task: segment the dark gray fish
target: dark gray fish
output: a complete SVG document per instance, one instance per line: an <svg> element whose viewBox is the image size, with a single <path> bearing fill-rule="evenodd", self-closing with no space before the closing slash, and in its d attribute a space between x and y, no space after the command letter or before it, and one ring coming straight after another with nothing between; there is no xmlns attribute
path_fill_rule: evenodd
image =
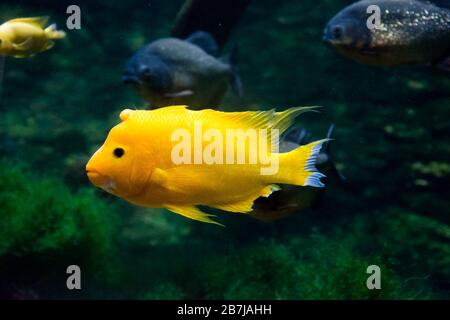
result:
<svg viewBox="0 0 450 320"><path fill-rule="evenodd" d="M250 214L251 217L264 221L272 221L280 219L309 208L314 208L320 205L322 199L326 188L301 187L289 185L281 185L282 189L271 194L268 198L262 197L258 198L254 203L253 210ZM288 152L296 148L301 145L305 145L313 141L310 133L304 128L294 127L284 134L280 141L280 152ZM341 175L334 165L330 156L329 142L325 142L317 159L316 166L318 170L326 175L326 179L335 178L339 180L345 180L345 176ZM330 125L326 138L330 138L334 129L334 125Z"/></svg>
<svg viewBox="0 0 450 320"><path fill-rule="evenodd" d="M331 45L340 53L350 58L362 63L378 65L400 65L404 64L433 65L450 66L450 0L435 0L431 2L419 0L362 0L345 8L329 21L324 31L323 40ZM371 14L366 12L369 5L377 5L380 9L380 28L368 28L367 21Z"/></svg>
<svg viewBox="0 0 450 320"><path fill-rule="evenodd" d="M216 58L219 50L215 39L209 34L198 30L185 40L174 38L165 38L154 41L138 51L134 55L126 64L123 76L123 82L132 85L149 104L153 108L175 105L187 105L193 108L217 108L222 100L230 82L234 91L238 96L242 96L242 85L235 67L236 49L232 50L229 63Z"/></svg>

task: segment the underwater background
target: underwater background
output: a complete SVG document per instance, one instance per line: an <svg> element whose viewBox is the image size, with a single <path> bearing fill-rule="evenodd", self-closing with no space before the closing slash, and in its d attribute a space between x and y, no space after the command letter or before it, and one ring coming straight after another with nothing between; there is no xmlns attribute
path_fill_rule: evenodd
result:
<svg viewBox="0 0 450 320"><path fill-rule="evenodd" d="M324 0L320 1L268 0L253 1L232 33L225 49L225 56L235 42L239 45L238 67L246 95L241 99L229 92L220 108L229 111L277 108L281 110L298 105L321 105L321 112L300 116L297 123L313 133L315 139L324 137L330 124L336 124L331 147L334 162L346 181L330 181L320 206L271 223L266 223L238 214L220 214L220 220L227 228L200 223L162 210L139 208L107 194L89 184L84 173L84 164L103 141L109 129L119 121L117 114L126 107L145 108L145 102L120 81L124 64L136 50L152 40L169 35L182 0L120 1L31 1L3 0L0 5L0 22L14 17L47 15L61 27L65 26L67 5L78 4L82 11L82 30L66 30L68 36L49 51L26 59L6 58L0 97L0 296L5 299L51 299L55 298L122 299L450 299L450 162L450 77L443 72L421 67L375 67L362 65L340 56L321 42L323 27L333 15L352 1ZM66 285L66 267L74 263L82 269L82 290L67 290ZM382 290L367 290L367 266L376 264L382 269Z"/></svg>

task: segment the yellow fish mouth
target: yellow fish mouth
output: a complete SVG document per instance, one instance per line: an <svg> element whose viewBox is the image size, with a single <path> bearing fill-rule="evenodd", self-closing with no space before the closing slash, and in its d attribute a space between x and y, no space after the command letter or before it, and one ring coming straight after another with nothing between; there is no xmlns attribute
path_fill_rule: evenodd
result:
<svg viewBox="0 0 450 320"><path fill-rule="evenodd" d="M110 193L114 193L116 188L116 187L115 183L113 179L107 176L102 174L95 170L89 169L90 170L86 170L86 171L88 178L92 184L100 188L101 188Z"/></svg>

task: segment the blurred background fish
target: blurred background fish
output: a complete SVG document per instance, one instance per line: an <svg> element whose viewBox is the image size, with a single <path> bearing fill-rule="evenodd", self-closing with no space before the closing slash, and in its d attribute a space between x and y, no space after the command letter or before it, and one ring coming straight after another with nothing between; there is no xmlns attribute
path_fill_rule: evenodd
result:
<svg viewBox="0 0 450 320"><path fill-rule="evenodd" d="M401 0L363 0L346 7L330 20L324 30L323 40L332 46L341 54L362 63L378 65L400 65L404 64L437 65L444 69L450 70L450 0L441 1ZM366 11L371 4L380 7L380 27L368 29L367 23L370 14Z"/></svg>
<svg viewBox="0 0 450 320"><path fill-rule="evenodd" d="M282 185L281 190L275 192L268 197L260 197L254 202L253 211L248 215L254 218L264 221L272 221L280 219L309 208L315 208L321 205L328 184L325 182L325 188L300 187L291 185ZM316 166L319 171L325 174L323 181L333 180L343 182L345 178L338 170L333 163L330 148L330 141L326 141L323 145L321 150L317 157ZM306 145L312 141L311 133L304 128L294 127L281 137L280 142L280 152L288 152L302 145ZM334 128L334 123L329 128L327 134L327 139L331 139Z"/></svg>
<svg viewBox="0 0 450 320"><path fill-rule="evenodd" d="M237 46L232 49L228 63L218 58L219 47L214 38L208 32L197 31L185 40L174 38L165 38L154 41L135 53L126 64L122 80L126 84L133 86L144 99L150 103L151 108L156 108L173 105L187 105L195 109L216 106L220 104L227 90L229 83L237 96L242 96L242 84L236 69Z"/></svg>

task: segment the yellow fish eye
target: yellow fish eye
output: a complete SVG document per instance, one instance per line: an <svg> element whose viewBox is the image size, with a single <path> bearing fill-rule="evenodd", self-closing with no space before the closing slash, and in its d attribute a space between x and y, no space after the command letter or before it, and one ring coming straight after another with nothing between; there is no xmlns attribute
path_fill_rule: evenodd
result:
<svg viewBox="0 0 450 320"><path fill-rule="evenodd" d="M124 149L122 148L115 148L113 152L114 156L117 158L121 158L125 153Z"/></svg>

